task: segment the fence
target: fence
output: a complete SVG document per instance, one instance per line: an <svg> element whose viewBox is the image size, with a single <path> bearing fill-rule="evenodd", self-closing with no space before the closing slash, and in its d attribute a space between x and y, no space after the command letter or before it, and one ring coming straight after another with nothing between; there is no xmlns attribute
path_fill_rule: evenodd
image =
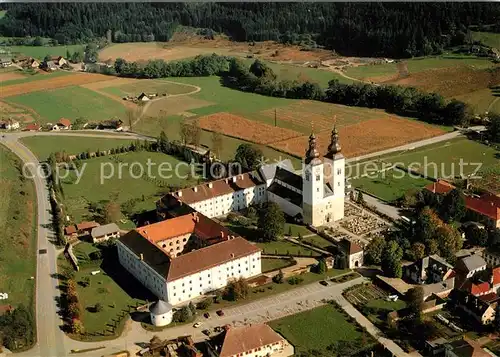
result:
<svg viewBox="0 0 500 357"><path fill-rule="evenodd" d="M78 259L76 257L73 252L73 247L71 243L67 243L65 249L64 253L65 255L71 263L73 267L76 271L79 271Z"/></svg>

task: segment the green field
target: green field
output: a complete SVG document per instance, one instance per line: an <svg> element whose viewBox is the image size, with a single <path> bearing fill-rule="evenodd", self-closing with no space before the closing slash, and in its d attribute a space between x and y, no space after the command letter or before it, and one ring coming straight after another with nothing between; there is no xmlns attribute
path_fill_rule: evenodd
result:
<svg viewBox="0 0 500 357"><path fill-rule="evenodd" d="M156 93L160 96L164 93L170 95L183 94L192 92L197 89L191 86L187 86L179 83L175 83L163 80L142 80L134 83L126 84L116 87L109 87L101 89L104 92L115 95L120 97L124 97L128 95L133 96L137 96L143 92L148 93Z"/></svg>
<svg viewBox="0 0 500 357"><path fill-rule="evenodd" d="M333 344L351 342L359 342L359 347L368 347L375 342L367 333L363 338L363 333L358 330L357 326L347 321L345 313L338 311L332 305L327 305L311 310L270 322L270 326L285 337L295 348L295 352L309 353L314 350L327 353L327 347Z"/></svg>
<svg viewBox="0 0 500 357"><path fill-rule="evenodd" d="M474 41L480 41L484 44L491 47L498 49L500 49L500 34L498 33L484 32L472 32L472 37Z"/></svg>
<svg viewBox="0 0 500 357"><path fill-rule="evenodd" d="M65 57L68 50L72 53L76 51L81 52L83 55L85 46L83 45L62 45L60 46L8 46L13 56L22 55L33 57L42 60L46 55L53 56L61 56Z"/></svg>
<svg viewBox="0 0 500 357"><path fill-rule="evenodd" d="M0 18L1 20L4 16L5 18L5 16L7 12L6 10L0 10Z"/></svg>
<svg viewBox="0 0 500 357"><path fill-rule="evenodd" d="M432 182L432 181L419 177L410 177L409 174L401 170L395 169L374 173L368 177L363 177L351 180L351 184L357 189L371 194L387 202L393 202L400 198L410 189L420 189Z"/></svg>
<svg viewBox="0 0 500 357"><path fill-rule="evenodd" d="M486 112L495 112L500 113L500 94L498 90L488 88L484 88L473 92L453 97L459 100L463 101L470 105L474 112L477 113L482 114Z"/></svg>
<svg viewBox="0 0 500 357"><path fill-rule="evenodd" d="M313 235L311 236L303 237L302 242L311 244L319 247L323 249L333 246L333 245L334 244L318 235Z"/></svg>
<svg viewBox="0 0 500 357"><path fill-rule="evenodd" d="M8 294L8 299L2 300L1 304L9 304L16 306L23 304L29 309L33 309L35 279L31 281L31 277L36 275L36 232L37 222L35 189L32 182L24 178L19 170L22 164L18 158L0 144L0 198L2 202L0 206L0 228L2 235L0 242L0 292Z"/></svg>
<svg viewBox="0 0 500 357"><path fill-rule="evenodd" d="M21 138L21 142L25 145L36 155L38 159L43 161L47 159L50 154L59 151L64 151L70 155L77 154L88 151L94 152L98 150L108 150L132 143L134 140L91 137L84 137L64 136L63 132L62 134L47 136L32 136Z"/></svg>
<svg viewBox="0 0 500 357"><path fill-rule="evenodd" d="M289 223L285 223L284 230L285 234L295 237L299 235L299 233L303 236L313 233L305 226L296 224Z"/></svg>
<svg viewBox="0 0 500 357"><path fill-rule="evenodd" d="M185 163L178 165L180 161L170 156L161 153L147 152L142 151L116 155L118 162L113 161L111 156L95 158L83 161L82 166L83 171L79 183L73 170L67 178L62 179L66 207L70 216L76 223L86 218L92 218L92 214L89 210L88 203L96 203L103 200L110 200L114 195L118 195L117 202L121 204L122 212L127 201L136 200L130 209L133 212L139 212L143 210L150 210L155 208L154 202L169 188L159 185L184 186L191 186L197 182L193 179L186 179L177 176L175 171L169 171L169 165L174 169L178 167L179 176L188 174L189 169ZM147 181L144 176L138 178L133 178L140 175L139 163L143 167L144 175L148 174L147 159L151 160L150 177L155 177L162 182ZM160 169L165 170L162 175L172 175L171 178L160 179ZM132 223L127 220L123 227L131 227ZM67 171L61 170L61 175L65 175ZM107 180L105 176L113 176ZM133 170L129 167L134 163ZM162 168L158 166L163 163Z"/></svg>
<svg viewBox="0 0 500 357"><path fill-rule="evenodd" d="M385 299L380 298L380 299L371 300L367 302L365 306L371 308L372 308L389 311L397 311L406 307L407 305L405 302L400 299L396 301L388 301Z"/></svg>
<svg viewBox="0 0 500 357"><path fill-rule="evenodd" d="M410 73L414 73L437 68L441 68L452 67L462 65L466 65L473 66L477 68L484 68L491 67L492 63L489 59L469 56L442 56L438 57L424 57L411 59L406 61L408 65L408 70ZM369 78L381 76L396 75L398 74L397 63L383 63L385 64L367 65L355 67L351 67L346 70L346 75L363 80Z"/></svg>
<svg viewBox="0 0 500 357"><path fill-rule="evenodd" d="M29 107L36 111L40 116L43 123L52 122L56 122L62 117L67 118L73 121L78 117L82 117L88 121L97 121L123 117L125 113L125 107L116 101L110 99L91 90L81 87L73 86L55 90L34 92L8 98L7 101Z"/></svg>
<svg viewBox="0 0 500 357"><path fill-rule="evenodd" d="M56 71L52 73L41 73L35 72L32 74L28 74L21 70L12 70L25 76L24 78L21 78L4 81L0 81L0 87L29 82L41 80L46 80L55 77L63 76L73 74L73 73L65 71Z"/></svg>
<svg viewBox="0 0 500 357"><path fill-rule="evenodd" d="M257 246L263 250L262 254L268 254L291 255L303 255L315 257L320 255L320 253L299 245L293 243L285 240L276 241L264 243L257 243Z"/></svg>
<svg viewBox="0 0 500 357"><path fill-rule="evenodd" d="M290 260L286 259L261 258L261 269L263 273L275 270L284 268L291 265Z"/></svg>

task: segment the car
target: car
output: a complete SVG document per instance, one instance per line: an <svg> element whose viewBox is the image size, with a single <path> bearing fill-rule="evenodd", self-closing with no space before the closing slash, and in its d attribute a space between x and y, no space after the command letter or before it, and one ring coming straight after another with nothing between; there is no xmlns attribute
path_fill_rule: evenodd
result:
<svg viewBox="0 0 500 357"><path fill-rule="evenodd" d="M320 284L324 286L328 286L329 284L327 281L323 280L319 282Z"/></svg>
<svg viewBox="0 0 500 357"><path fill-rule="evenodd" d="M201 323L200 322L196 322L193 326L195 328L197 328L201 326Z"/></svg>
<svg viewBox="0 0 500 357"><path fill-rule="evenodd" d="M207 311L205 314L204 312L204 317L208 319L209 317L210 319L210 315Z"/></svg>
<svg viewBox="0 0 500 357"><path fill-rule="evenodd" d="M216 312L218 316L224 316L224 312L221 310L217 310Z"/></svg>
<svg viewBox="0 0 500 357"><path fill-rule="evenodd" d="M207 336L210 336L210 330L206 329L201 332Z"/></svg>

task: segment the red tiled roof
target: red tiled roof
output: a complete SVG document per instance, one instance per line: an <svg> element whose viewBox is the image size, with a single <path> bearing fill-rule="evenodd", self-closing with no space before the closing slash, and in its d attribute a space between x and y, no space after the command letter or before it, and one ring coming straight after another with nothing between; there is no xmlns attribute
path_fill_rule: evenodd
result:
<svg viewBox="0 0 500 357"><path fill-rule="evenodd" d="M13 311L14 309L12 305L8 304L9 305L0 305L0 315L1 315L10 311Z"/></svg>
<svg viewBox="0 0 500 357"><path fill-rule="evenodd" d="M70 120L65 118L61 118L58 123L66 127L69 127L71 125L71 121Z"/></svg>
<svg viewBox="0 0 500 357"><path fill-rule="evenodd" d="M100 225L100 224L94 221L85 221L76 225L78 231L92 229L90 228L94 228Z"/></svg>
<svg viewBox="0 0 500 357"><path fill-rule="evenodd" d="M283 341L285 339L266 324L258 324L242 327L231 327L226 331L224 340L220 354L220 357L229 357L237 355L242 355L246 352L252 351L262 347Z"/></svg>
<svg viewBox="0 0 500 357"><path fill-rule="evenodd" d="M65 233L66 235L70 235L76 233L77 233L76 227L73 225L65 227Z"/></svg>
<svg viewBox="0 0 500 357"><path fill-rule="evenodd" d="M25 130L39 130L40 128L41 127L37 124L35 123L31 123L26 125Z"/></svg>
<svg viewBox="0 0 500 357"><path fill-rule="evenodd" d="M262 250L255 245L250 243L240 236L232 239L190 252L171 259L170 268L167 275L167 281L172 281L211 268L224 264L230 261L244 257Z"/></svg>
<svg viewBox="0 0 500 357"><path fill-rule="evenodd" d="M471 283L470 292L472 295L476 296L484 294L490 291L490 286L489 282L482 282L484 283L477 284Z"/></svg>
<svg viewBox="0 0 500 357"><path fill-rule="evenodd" d="M441 194L445 194L451 191L456 187L443 180L439 180L436 182L434 182L426 186L424 188L433 193Z"/></svg>
<svg viewBox="0 0 500 357"><path fill-rule="evenodd" d="M219 180L180 190L172 193L174 197L188 204L203 201L211 198L216 197L259 185L265 183L258 173L252 172L234 176L232 177Z"/></svg>
<svg viewBox="0 0 500 357"><path fill-rule="evenodd" d="M500 267L497 267L492 270L492 282L494 286L500 284Z"/></svg>
<svg viewBox="0 0 500 357"><path fill-rule="evenodd" d="M499 299L499 296L494 292L492 292L481 296L479 296L479 299L487 303L489 303L495 301Z"/></svg>
<svg viewBox="0 0 500 357"><path fill-rule="evenodd" d="M496 221L500 219L500 199L492 197L497 197L493 195L484 195L480 198L470 197L469 196L465 197L466 208L474 211L480 214L488 217Z"/></svg>

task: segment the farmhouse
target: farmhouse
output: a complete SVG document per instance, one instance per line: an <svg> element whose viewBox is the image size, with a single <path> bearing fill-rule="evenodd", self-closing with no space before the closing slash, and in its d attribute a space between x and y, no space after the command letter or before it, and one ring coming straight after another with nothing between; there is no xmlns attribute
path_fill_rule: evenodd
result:
<svg viewBox="0 0 500 357"><path fill-rule="evenodd" d="M41 128L39 124L35 123L29 123L31 124L27 124L23 130L26 131L39 131Z"/></svg>
<svg viewBox="0 0 500 357"><path fill-rule="evenodd" d="M60 67L61 66L67 63L67 61L61 56L54 56L50 58L52 59L51 60L55 65Z"/></svg>
<svg viewBox="0 0 500 357"><path fill-rule="evenodd" d="M412 264L404 267L404 275L406 279L416 284L429 284L443 282L454 275L453 266L447 263L444 259L437 255L431 255L418 260Z"/></svg>
<svg viewBox="0 0 500 357"><path fill-rule="evenodd" d="M140 101L149 101L150 99L148 95L147 96L144 92L142 93L136 98Z"/></svg>
<svg viewBox="0 0 500 357"><path fill-rule="evenodd" d="M181 201L196 210L209 217L216 217L235 211L246 209L251 205L269 201L276 202L287 215L293 217L298 221L315 226L321 226L338 220L344 217L345 180L344 172L345 164L345 158L341 153L337 129L333 129L327 154L321 159L317 148L316 137L312 133L309 139L309 145L304 158L305 164L301 175L295 172L290 161L286 160L277 164L264 165L257 171L246 173L184 189L172 193L157 201L157 209L159 214L169 209L168 202L172 201L169 196Z"/></svg>
<svg viewBox="0 0 500 357"><path fill-rule="evenodd" d="M61 118L51 129L56 131L59 130L70 130L71 128L71 122L70 120L65 118Z"/></svg>
<svg viewBox="0 0 500 357"><path fill-rule="evenodd" d="M76 225L77 230L78 234L89 234L92 230L94 228L99 226L100 224L94 221L84 221Z"/></svg>
<svg viewBox="0 0 500 357"><path fill-rule="evenodd" d="M160 299L173 305L178 305L212 291L223 288L233 279L252 277L261 274L261 250L241 237L233 235L231 231L198 212L193 212L132 230L120 238L117 242L118 255L120 264Z"/></svg>
<svg viewBox="0 0 500 357"><path fill-rule="evenodd" d="M287 340L276 332L266 324L256 324L254 325L239 327L232 327L228 325L224 326L224 331L220 334L212 338L206 345L209 356L220 357L230 357L247 356L251 357L266 356L270 356L277 354L283 357L294 355L294 348L289 344Z"/></svg>
<svg viewBox="0 0 500 357"><path fill-rule="evenodd" d="M12 65L12 60L9 58L1 58L0 61L0 67L4 68L8 67Z"/></svg>
<svg viewBox="0 0 500 357"><path fill-rule="evenodd" d="M120 236L120 230L118 226L114 223L109 223L111 224L107 224L99 226L93 228L91 232L91 235L93 243L102 242L102 241L106 241L112 238L119 238Z"/></svg>
<svg viewBox="0 0 500 357"><path fill-rule="evenodd" d="M16 121L11 119L9 119L5 121L0 121L0 127L1 129L12 130L19 129L20 125L19 122Z"/></svg>

